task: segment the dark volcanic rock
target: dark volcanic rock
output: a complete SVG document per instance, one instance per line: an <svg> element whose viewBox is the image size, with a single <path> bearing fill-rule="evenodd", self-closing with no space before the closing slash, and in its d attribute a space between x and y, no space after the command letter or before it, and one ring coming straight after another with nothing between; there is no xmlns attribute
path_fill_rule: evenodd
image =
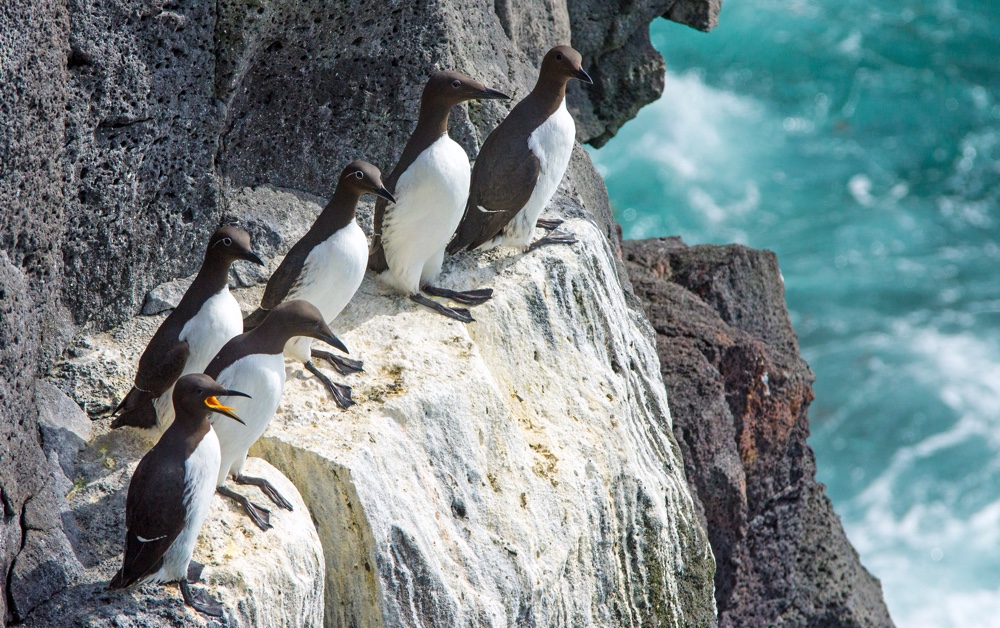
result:
<svg viewBox="0 0 1000 628"><path fill-rule="evenodd" d="M700 504L717 562L716 591L720 626L792 625L797 626L892 626L878 580L863 568L820 484L815 481L815 456L806 441L809 431L807 408L813 398L811 370L799 355L797 341L785 308L783 283L775 254L735 245L687 247L677 239L626 241L623 246L635 294L642 300L657 334L658 349L676 436L683 451L687 476Z"/></svg>
<svg viewBox="0 0 1000 628"><path fill-rule="evenodd" d="M572 45L584 56L584 66L594 80L594 86L586 86L574 81L569 88L569 103L577 122L577 134L580 141L600 147L616 134L622 125L636 115L640 108L658 99L663 92L665 65L663 58L652 46L649 34L649 23L659 16L704 31L715 28L722 0L567 0L572 34Z"/></svg>

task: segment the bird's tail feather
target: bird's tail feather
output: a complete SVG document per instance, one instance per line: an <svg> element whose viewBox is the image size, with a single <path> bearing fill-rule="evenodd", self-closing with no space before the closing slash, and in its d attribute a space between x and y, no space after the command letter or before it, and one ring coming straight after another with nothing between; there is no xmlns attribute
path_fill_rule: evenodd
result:
<svg viewBox="0 0 1000 628"><path fill-rule="evenodd" d="M118 415L111 425L112 430L125 426L130 426L148 429L156 426L158 421L156 410L153 402L157 395L133 387L128 394L116 408L114 414Z"/></svg>

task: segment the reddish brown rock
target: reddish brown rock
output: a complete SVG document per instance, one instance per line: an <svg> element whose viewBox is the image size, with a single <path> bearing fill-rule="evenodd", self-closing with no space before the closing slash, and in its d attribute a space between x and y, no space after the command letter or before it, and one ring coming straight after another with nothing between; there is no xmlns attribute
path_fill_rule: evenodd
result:
<svg viewBox="0 0 1000 628"><path fill-rule="evenodd" d="M687 476L700 507L717 562L716 591L720 626L892 626L878 580L863 567L825 493L825 487L815 480L815 455L806 441L809 433L808 407L813 398L813 373L799 355L797 340L785 307L783 283L775 254L737 245L688 247L676 238L623 242L623 249L635 293L642 301L656 333L663 377L668 393L674 433L683 451Z"/></svg>

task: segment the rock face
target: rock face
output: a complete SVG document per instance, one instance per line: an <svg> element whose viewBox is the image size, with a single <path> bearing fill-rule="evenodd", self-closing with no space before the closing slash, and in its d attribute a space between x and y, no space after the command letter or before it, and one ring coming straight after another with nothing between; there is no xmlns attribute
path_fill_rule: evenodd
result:
<svg viewBox="0 0 1000 628"><path fill-rule="evenodd" d="M572 34L568 29L583 11L561 1L464 3L441 0L393 5L368 0L342 7L316 1L263 0L259 2L176 3L19 0L0 7L0 241L0 415L0 436L6 447L0 454L0 565L7 591L16 557L34 545L24 525L27 504L47 486L46 461L39 442L34 382L65 349L79 327L102 331L137 314L150 288L196 271L206 236L224 218L244 219L240 210L281 200L277 209L293 208L309 195L327 197L344 162L361 157L388 169L413 125L422 79L435 67L456 67L519 97L530 89L538 51ZM490 102L461 108L453 114L453 135L474 155L479 141L503 114L502 105ZM552 25L509 37L502 21L527 16ZM0 617L9 622L31 610L11 608L9 594L0 596ZM587 158L578 155L573 168L577 179L594 176ZM677 5L702 7L700 14L716 12L711 0L683 0ZM587 56L599 64L603 53L599 38L587 43ZM602 107L601 119L625 120L632 113ZM252 270L236 270L243 286L261 278ZM699 23L687 14L671 8L667 17ZM281 230L259 224L255 239ZM610 212L593 218L609 232ZM581 117L585 103L578 95L572 102Z"/></svg>
<svg viewBox="0 0 1000 628"><path fill-rule="evenodd" d="M717 562L715 581L720 627L781 624L801 626L892 626L877 579L864 569L846 537L821 484L816 483L814 454L806 441L809 429L807 409L813 397L811 371L799 355L797 341L785 308L783 283L774 254L734 245L688 247L674 238L623 243L633 287L656 330L663 379L668 392L675 433L683 451L686 472L705 522Z"/></svg>

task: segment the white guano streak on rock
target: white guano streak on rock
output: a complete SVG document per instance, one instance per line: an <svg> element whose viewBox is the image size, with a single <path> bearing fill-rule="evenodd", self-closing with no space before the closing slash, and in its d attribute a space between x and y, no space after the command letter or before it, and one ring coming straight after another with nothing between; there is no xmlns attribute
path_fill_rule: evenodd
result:
<svg viewBox="0 0 1000 628"><path fill-rule="evenodd" d="M478 322L465 326L417 306L367 278L353 302L335 322L334 330L365 363L365 373L339 379L352 385L358 405L339 412L317 381L290 362L283 406L253 452L271 461L299 487L317 522L327 561L326 625L477 625L638 623L656 613L664 625L684 623L675 574L682 572L683 541L697 525L679 457L663 430L670 429L669 413L649 323L626 302L606 239L590 221L572 220L567 225L581 241L572 247L552 246L524 255L504 251L458 258L446 268L441 284L459 289L490 285L496 290L493 300L472 310Z"/></svg>

